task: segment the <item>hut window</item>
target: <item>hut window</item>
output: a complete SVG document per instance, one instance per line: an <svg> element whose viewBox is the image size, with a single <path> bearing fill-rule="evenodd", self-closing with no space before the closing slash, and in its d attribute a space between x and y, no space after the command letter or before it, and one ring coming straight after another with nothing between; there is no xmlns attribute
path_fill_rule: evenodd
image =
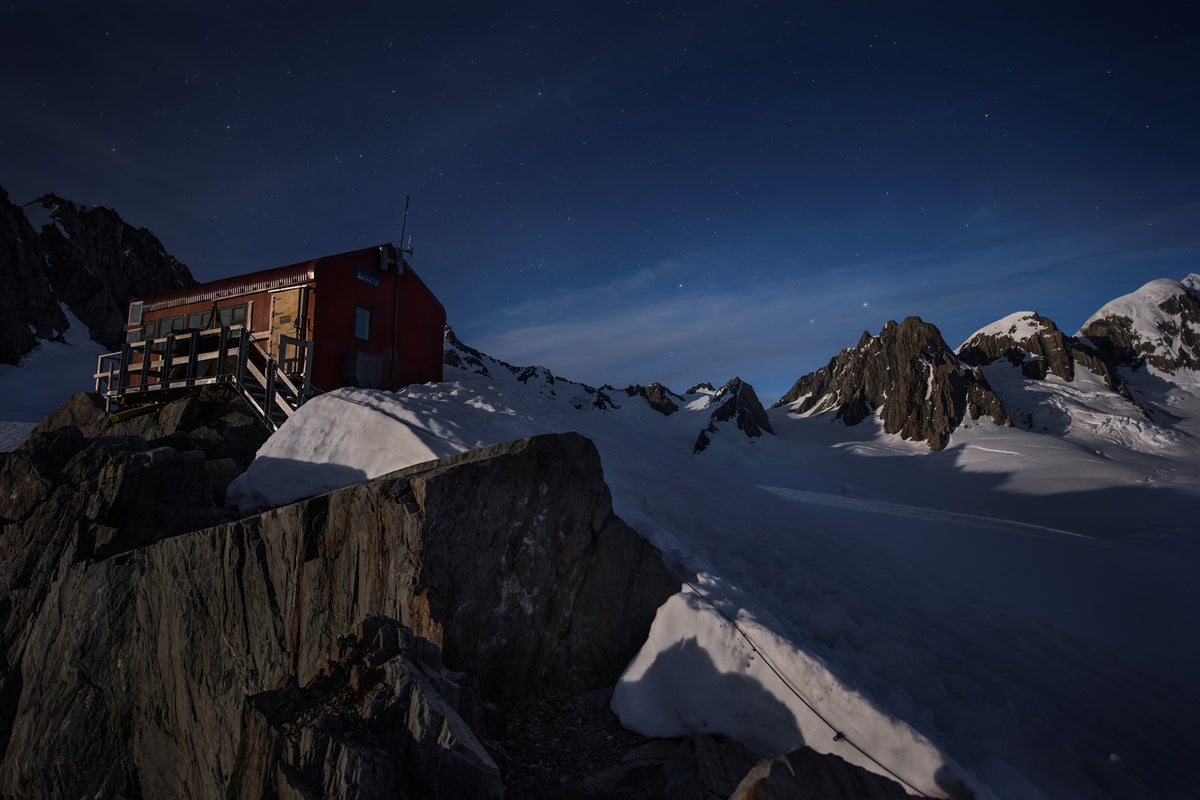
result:
<svg viewBox="0 0 1200 800"><path fill-rule="evenodd" d="M205 312L189 314L186 328L191 329L206 329L211 319L211 312Z"/></svg>
<svg viewBox="0 0 1200 800"><path fill-rule="evenodd" d="M231 306L218 309L219 323L222 326L226 326L245 325L247 308L245 304L235 306Z"/></svg>
<svg viewBox="0 0 1200 800"><path fill-rule="evenodd" d="M354 334L355 338L365 341L369 341L370 337L371 317L371 310L360 306L355 306L355 317Z"/></svg>

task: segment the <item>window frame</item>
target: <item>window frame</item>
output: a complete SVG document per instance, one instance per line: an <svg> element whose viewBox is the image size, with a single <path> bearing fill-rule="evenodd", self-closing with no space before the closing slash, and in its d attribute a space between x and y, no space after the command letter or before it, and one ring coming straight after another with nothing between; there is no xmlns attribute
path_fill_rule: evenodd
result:
<svg viewBox="0 0 1200 800"><path fill-rule="evenodd" d="M354 338L359 341L370 342L371 338L371 333L373 312L371 308L359 305L355 305L355 312L353 330ZM365 336L359 335L362 328L365 320Z"/></svg>

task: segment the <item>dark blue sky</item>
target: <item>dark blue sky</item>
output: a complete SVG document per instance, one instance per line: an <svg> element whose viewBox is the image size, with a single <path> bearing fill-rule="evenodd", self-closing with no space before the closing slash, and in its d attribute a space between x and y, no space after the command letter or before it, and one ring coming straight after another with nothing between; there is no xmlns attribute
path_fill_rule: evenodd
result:
<svg viewBox="0 0 1200 800"><path fill-rule="evenodd" d="M0 57L0 182L19 203L51 190L76 201L113 207L133 224L150 228L202 281L398 239L405 194L412 196L413 265L441 299L460 338L510 362L545 364L563 376L594 383L664 382L675 389L741 375L770 403L798 378L889 319L917 314L938 325L952 347L982 325L1016 310L1038 310L1072 333L1099 305L1152 279L1200 271L1199 16L1194 4L839 3L811 10L785 3L295 4L286 12L250 5L48 2L4 5Z"/></svg>

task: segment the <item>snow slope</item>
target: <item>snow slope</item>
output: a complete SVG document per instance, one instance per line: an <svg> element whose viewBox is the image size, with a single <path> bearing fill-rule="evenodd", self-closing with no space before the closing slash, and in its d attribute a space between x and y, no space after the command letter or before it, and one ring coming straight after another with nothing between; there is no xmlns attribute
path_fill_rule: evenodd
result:
<svg viewBox="0 0 1200 800"><path fill-rule="evenodd" d="M22 359L19 366L0 364L0 397L4 398L0 419L0 452L11 451L23 443L36 424L74 393L95 390L94 376L98 357L106 352L105 348L91 340L89 329L62 304L69 326L62 334L63 342L43 341Z"/></svg>
<svg viewBox="0 0 1200 800"><path fill-rule="evenodd" d="M597 442L618 514L659 547L688 585L661 609L644 649L626 671L612 702L624 725L649 735L723 733L770 755L802 742L902 780L915 790L937 796L993 798L1194 797L1191 736L1200 712L1200 617L1191 583L1200 561L1196 518L1200 503L1200 462L1194 425L1200 413L1196 391L1154 389L1179 418L1171 425L1152 423L1125 400L1109 398L1086 376L1071 387L1048 381L1030 390L1029 409L1060 413L1043 432L980 423L962 427L942 453L883 434L877 420L850 429L826 415L796 419L781 408L770 413L776 435L752 439L726 424L703 454L691 453L711 397L696 393L667 418L642 399L608 391L618 408L596 409L593 391L534 370L524 380L488 358L487 374L447 367L446 382L389 393L346 389L311 401L263 447L256 462L228 493L244 506L283 502L438 456L535 433L577 430Z"/></svg>
<svg viewBox="0 0 1200 800"><path fill-rule="evenodd" d="M1035 312L1027 311L1013 313L978 330L966 339L955 351L960 350L977 337L984 336L1001 336L1010 337L1019 342L1025 339L1035 336L1042 331L1043 327Z"/></svg>

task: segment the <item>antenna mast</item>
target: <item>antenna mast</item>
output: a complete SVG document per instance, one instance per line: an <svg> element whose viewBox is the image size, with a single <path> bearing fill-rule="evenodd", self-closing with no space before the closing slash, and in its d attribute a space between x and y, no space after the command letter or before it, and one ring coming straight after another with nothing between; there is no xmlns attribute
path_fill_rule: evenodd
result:
<svg viewBox="0 0 1200 800"><path fill-rule="evenodd" d="M405 205L402 221L402 228L400 240L401 242L400 253L412 256L413 252L411 245L411 237L408 248L404 248L404 241L408 212L409 212L410 196L406 194Z"/></svg>

